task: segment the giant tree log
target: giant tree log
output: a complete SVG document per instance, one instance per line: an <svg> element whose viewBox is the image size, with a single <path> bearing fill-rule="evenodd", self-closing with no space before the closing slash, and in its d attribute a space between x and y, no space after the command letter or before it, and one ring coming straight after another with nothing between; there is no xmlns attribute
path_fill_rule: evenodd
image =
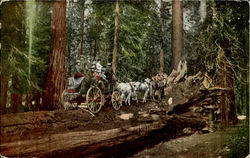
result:
<svg viewBox="0 0 250 158"><path fill-rule="evenodd" d="M185 128L188 127L199 129L206 126L205 120L200 119L196 119L185 117L175 115L163 121L150 124L143 124L133 127L123 128L119 128L102 131L85 131L71 132L60 134L49 135L35 139L25 140L4 143L0 145L1 154L7 156L37 156L41 157L68 156L74 157L79 156L92 156L96 157L101 156L109 156L117 154L121 156L125 153L130 151L131 146L127 146L127 150L123 151L118 148L125 148L121 145L125 145L131 143L140 144L147 139L155 135L157 130L165 130L164 133L169 135L173 137Z"/></svg>

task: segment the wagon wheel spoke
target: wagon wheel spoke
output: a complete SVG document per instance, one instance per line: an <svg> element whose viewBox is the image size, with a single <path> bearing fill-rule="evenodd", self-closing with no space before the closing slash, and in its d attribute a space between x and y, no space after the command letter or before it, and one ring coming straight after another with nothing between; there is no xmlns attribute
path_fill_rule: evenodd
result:
<svg viewBox="0 0 250 158"><path fill-rule="evenodd" d="M112 104L115 110L119 110L122 105L122 100L119 92L118 91L114 91L112 94L112 99L111 97Z"/></svg>
<svg viewBox="0 0 250 158"><path fill-rule="evenodd" d="M88 106L88 107L91 112L95 113L99 112L103 104L103 98L101 90L97 87L91 87L88 91L86 96L87 100L86 98Z"/></svg>

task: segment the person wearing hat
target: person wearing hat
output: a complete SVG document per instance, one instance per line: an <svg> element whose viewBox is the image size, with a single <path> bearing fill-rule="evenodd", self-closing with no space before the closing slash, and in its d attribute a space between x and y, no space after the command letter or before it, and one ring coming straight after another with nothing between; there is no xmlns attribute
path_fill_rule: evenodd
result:
<svg viewBox="0 0 250 158"><path fill-rule="evenodd" d="M97 61L96 65L97 72L100 76L102 69L103 66L101 64L101 59L98 59L98 63Z"/></svg>
<svg viewBox="0 0 250 158"><path fill-rule="evenodd" d="M105 75L109 81L112 80L112 77L114 73L113 74L113 70L111 66L111 63L107 63L107 67L105 73Z"/></svg>
<svg viewBox="0 0 250 158"><path fill-rule="evenodd" d="M104 68L102 68L102 71L100 75L100 78L107 83L109 81L107 81L105 73L106 69Z"/></svg>
<svg viewBox="0 0 250 158"><path fill-rule="evenodd" d="M76 63L76 67L75 65L76 70L76 74L77 73L81 74L81 70L80 67L81 63L80 60L77 60Z"/></svg>
<svg viewBox="0 0 250 158"><path fill-rule="evenodd" d="M86 70L89 71L91 68L91 60L90 56L87 56L86 66Z"/></svg>
<svg viewBox="0 0 250 158"><path fill-rule="evenodd" d="M86 74L86 72L84 60L83 55L81 55L80 58L80 64L79 68L80 66L80 71L82 74Z"/></svg>
<svg viewBox="0 0 250 158"><path fill-rule="evenodd" d="M74 76L74 78L85 77L81 74L80 61L81 60L77 60L76 63L77 63L75 67L76 68L76 72Z"/></svg>

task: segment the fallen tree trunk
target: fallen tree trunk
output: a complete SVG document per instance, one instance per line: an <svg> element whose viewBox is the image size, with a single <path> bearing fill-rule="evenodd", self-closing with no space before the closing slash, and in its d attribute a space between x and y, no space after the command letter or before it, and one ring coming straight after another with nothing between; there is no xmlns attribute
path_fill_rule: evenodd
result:
<svg viewBox="0 0 250 158"><path fill-rule="evenodd" d="M109 156L118 154L117 157L121 154L123 154L130 151L128 149L124 151L120 150L126 145L126 148L131 148L126 144L134 144L133 147L141 143L150 137L153 137L153 139L159 139L153 136L155 132L160 130L167 134L168 134L168 139L173 137L187 127L195 128L195 130L200 129L206 126L206 122L201 119L197 118L182 117L176 115L170 118L169 118L164 121L150 124L142 124L138 126L126 128L119 128L103 131L92 131L71 132L60 134L55 134L35 139L18 141L6 143L1 144L0 149L2 155L7 156L18 156L22 157L27 156L52 157L57 156L69 156L73 157L80 156L92 156L96 157L101 156Z"/></svg>
<svg viewBox="0 0 250 158"><path fill-rule="evenodd" d="M171 107L171 108L168 112L168 114L182 114L187 112L191 110L189 108L192 106L200 106L208 99L214 98L216 101L216 97L219 96L221 96L223 92L230 90L228 89L217 87L213 87L215 88L200 90L200 93L197 94L184 103L180 104L177 104ZM213 100L212 102L208 103L213 105L216 104Z"/></svg>

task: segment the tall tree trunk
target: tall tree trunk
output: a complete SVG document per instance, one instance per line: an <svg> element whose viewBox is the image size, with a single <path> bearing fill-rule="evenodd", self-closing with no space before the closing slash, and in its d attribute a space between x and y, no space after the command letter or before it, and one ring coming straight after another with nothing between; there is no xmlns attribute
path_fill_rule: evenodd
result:
<svg viewBox="0 0 250 158"><path fill-rule="evenodd" d="M153 77L155 73L154 65L155 67L155 62L154 64L155 60L153 53L152 55L152 60L151 64L152 62L151 73Z"/></svg>
<svg viewBox="0 0 250 158"><path fill-rule="evenodd" d="M226 93L222 95L221 98L221 122L223 125L227 125L228 123L228 112L227 108L228 110L227 103L227 93ZM221 63L221 69L222 67L221 74L221 86L222 88L226 88L226 67L225 63Z"/></svg>
<svg viewBox="0 0 250 158"><path fill-rule="evenodd" d="M71 77L71 61L70 63L71 55L71 49L69 45L68 47L68 78Z"/></svg>
<svg viewBox="0 0 250 158"><path fill-rule="evenodd" d="M6 114L6 109L7 97L8 85L9 79L10 78L6 77L1 76L1 90L0 94L1 92L0 105L0 114Z"/></svg>
<svg viewBox="0 0 250 158"><path fill-rule="evenodd" d="M13 91L11 95L11 106L10 111L13 113L17 113L18 111L18 102L19 96L17 92L18 86L18 79L15 75L12 79L12 85Z"/></svg>
<svg viewBox="0 0 250 158"><path fill-rule="evenodd" d="M64 89L64 85L65 63L65 49L66 39L65 41L66 33L66 0L61 0L63 1L53 1L52 16L52 24L51 41L50 48L49 61L47 74L46 81L45 90L43 96L43 108L45 108L45 110L50 110L57 109L61 107L61 97L60 97Z"/></svg>
<svg viewBox="0 0 250 158"><path fill-rule="evenodd" d="M173 71L173 69L177 70L179 62L183 59L184 42L183 37L183 2L180 0L173 0L172 3L172 14L173 18L172 23L172 60L171 68Z"/></svg>
<svg viewBox="0 0 250 158"><path fill-rule="evenodd" d="M32 111L32 93L30 92L28 92L26 96L26 105L30 112L31 109Z"/></svg>
<svg viewBox="0 0 250 158"><path fill-rule="evenodd" d="M247 78L247 82L245 86L246 94L246 106L245 104L246 108L245 106L246 110L246 115L247 121L246 122L248 126L249 124L249 108L250 104L248 103L250 103L249 98L249 88L250 90L249 83L249 66L248 67L247 71L248 70L246 73ZM249 64L248 62L248 66Z"/></svg>
<svg viewBox="0 0 250 158"><path fill-rule="evenodd" d="M18 94L14 93L12 93L11 96L11 108L10 109L11 113L17 113L18 111L18 102L17 104L18 100Z"/></svg>
<svg viewBox="0 0 250 158"><path fill-rule="evenodd" d="M97 50L97 40L95 38L94 45L94 60L96 60Z"/></svg>
<svg viewBox="0 0 250 158"><path fill-rule="evenodd" d="M70 31L69 36L68 51L68 69L67 78L71 77L71 59L70 61L71 57L71 45L72 41L71 40L72 36ZM70 5L70 16L72 16L73 1L74 0L71 0ZM72 27L72 25L70 22L70 27ZM67 87L67 86L68 85L64 86ZM66 83L67 85L67 82Z"/></svg>
<svg viewBox="0 0 250 158"><path fill-rule="evenodd" d="M236 110L235 96L234 87L234 73L232 69L231 65L227 64L227 79L226 77L227 81L227 87L230 88L230 91L226 92L228 93L228 99L229 97L228 101L229 111L228 116L229 114L228 118L230 122L228 122L234 124L238 123L238 120Z"/></svg>
<svg viewBox="0 0 250 158"><path fill-rule="evenodd" d="M234 84L233 71L230 63L228 63L228 60L225 55L223 51L222 54L223 52L221 59L221 83L222 81L221 86L223 88L227 88L230 90L226 92L222 95L221 102L221 123L224 125L232 124L236 124L238 121L236 111L235 97L234 88Z"/></svg>
<svg viewBox="0 0 250 158"><path fill-rule="evenodd" d="M114 74L116 71L116 62L117 50L117 46L118 30L118 25L119 9L119 4L118 0L116 0L116 4L115 17L115 24L114 41L113 56L112 63L112 67Z"/></svg>
<svg viewBox="0 0 250 158"><path fill-rule="evenodd" d="M163 23L164 25L163 16L164 4L163 0L161 0L161 12L160 25L161 37L161 41L160 56L160 62L159 73L163 73L164 69L164 58L163 43L163 34L164 28Z"/></svg>
<svg viewBox="0 0 250 158"><path fill-rule="evenodd" d="M81 19L82 23L81 28L81 37L80 46L80 50L79 55L83 55L84 41L84 23L85 11L85 7L84 3L85 5L85 0L83 1L82 12Z"/></svg>
<svg viewBox="0 0 250 158"><path fill-rule="evenodd" d="M37 90L35 96L35 100L34 111L38 111L42 108L39 106L41 106L40 102L41 94L39 90Z"/></svg>
<svg viewBox="0 0 250 158"><path fill-rule="evenodd" d="M93 50L92 45L92 41L90 41L90 52L89 56L92 57L94 56L92 54Z"/></svg>
<svg viewBox="0 0 250 158"><path fill-rule="evenodd" d="M23 95L19 93L18 95L17 104L17 105L22 106L22 97Z"/></svg>
<svg viewBox="0 0 250 158"><path fill-rule="evenodd" d="M148 78L151 78L152 70L152 62L151 64L152 60L152 55L151 50L151 46L150 44L149 48L148 52L149 50L148 57Z"/></svg>

